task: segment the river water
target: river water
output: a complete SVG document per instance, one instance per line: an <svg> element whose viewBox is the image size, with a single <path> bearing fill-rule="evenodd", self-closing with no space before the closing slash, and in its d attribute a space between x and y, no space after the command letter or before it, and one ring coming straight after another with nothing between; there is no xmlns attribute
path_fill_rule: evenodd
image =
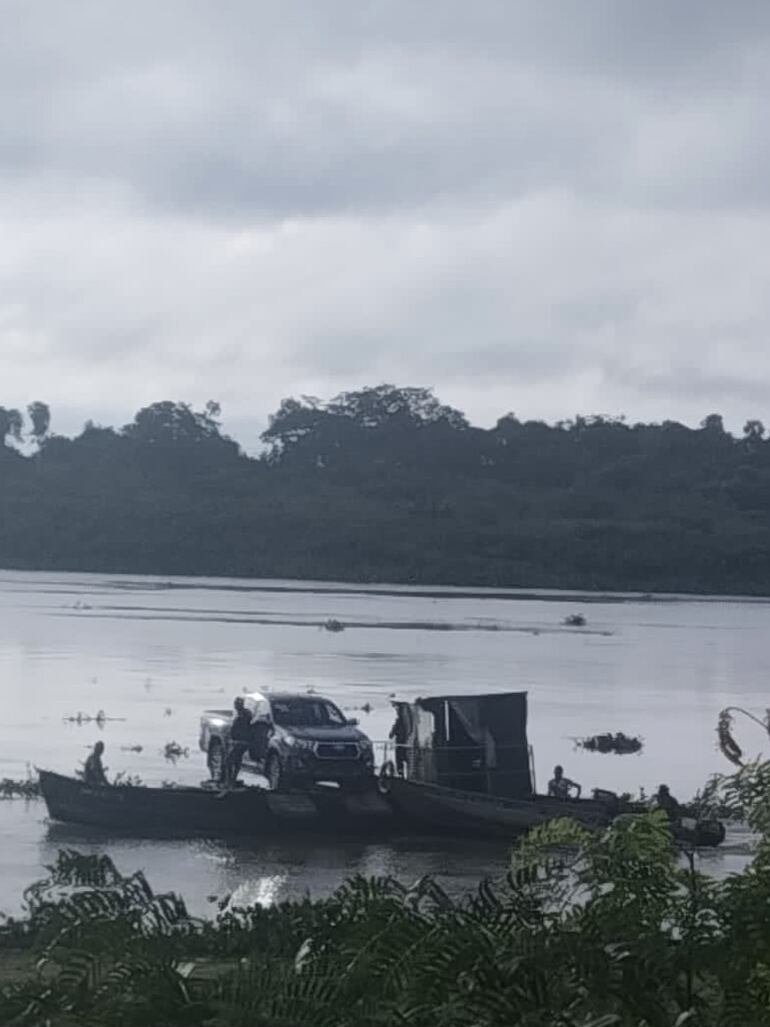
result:
<svg viewBox="0 0 770 1027"><path fill-rule="evenodd" d="M235 694L259 688L316 689L350 712L374 740L386 738L392 719L388 697L483 691L528 690L529 730L539 783L544 786L556 761L584 786L650 792L665 780L677 796L687 799L712 773L729 768L716 748L715 725L720 708L736 703L760 713L766 708L770 605L766 601L542 594L472 590L367 589L331 584L0 572L0 777L24 777L30 764L69 773L81 765L94 741L104 738L109 772L136 775L149 784L170 780L196 784L207 775L197 741L200 712L207 707L229 707ZM0 911L18 912L22 890L64 846L109 853L126 872L142 867L156 889L181 891L194 912L205 913L213 895L233 894L237 902L270 902L292 895L329 893L350 873L393 874L409 882L430 872L456 893L506 869L507 853L503 845L402 840L394 844L158 842L125 840L47 822L42 802L0 801ZM623 757L591 754L575 748L574 739L606 731L620 731L644 737L643 754ZM708 871L722 876L746 862L747 838L732 834L723 850L703 856ZM748 752L761 750L762 733L748 729L739 739ZM190 750L173 765L163 755L169 741ZM101 711L109 718L103 727L68 719ZM585 628L566 628L563 618L579 611L588 618ZM319 626L332 617L347 625L342 633L330 633Z"/></svg>

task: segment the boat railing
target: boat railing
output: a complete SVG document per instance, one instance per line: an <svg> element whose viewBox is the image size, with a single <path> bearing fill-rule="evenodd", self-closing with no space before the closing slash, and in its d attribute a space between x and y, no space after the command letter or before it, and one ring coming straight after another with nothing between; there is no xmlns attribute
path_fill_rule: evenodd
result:
<svg viewBox="0 0 770 1027"><path fill-rule="evenodd" d="M406 744L398 744L392 740L374 743L375 751L375 767L380 773L387 765L396 776L426 783L444 784L449 783L458 789L473 783L477 785L484 784L484 790L491 794L495 792L494 783L496 779L521 773L521 768L499 765L506 762L505 757L512 753L525 753L532 789L536 791L534 756L532 745L495 746L491 762L485 747L480 745L460 746L455 745L441 746Z"/></svg>

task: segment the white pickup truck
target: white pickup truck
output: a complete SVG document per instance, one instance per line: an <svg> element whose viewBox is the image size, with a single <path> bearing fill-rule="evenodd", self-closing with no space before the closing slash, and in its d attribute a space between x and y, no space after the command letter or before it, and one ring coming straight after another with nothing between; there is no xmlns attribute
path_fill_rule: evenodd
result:
<svg viewBox="0 0 770 1027"><path fill-rule="evenodd" d="M288 787L306 787L322 782L353 790L364 790L374 784L374 763L372 743L360 729L356 720L348 719L332 701L314 694L268 693L253 692L242 697L251 721L253 740L243 760L243 768L265 776L273 789ZM225 710L207 710L201 717L199 745L206 756L211 779L223 781L233 712Z"/></svg>

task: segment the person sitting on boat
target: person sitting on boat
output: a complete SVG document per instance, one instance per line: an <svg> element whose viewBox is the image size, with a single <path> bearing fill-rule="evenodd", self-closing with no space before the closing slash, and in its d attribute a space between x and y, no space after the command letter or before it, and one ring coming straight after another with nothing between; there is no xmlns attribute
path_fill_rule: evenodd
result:
<svg viewBox="0 0 770 1027"><path fill-rule="evenodd" d="M234 714L230 730L227 772L227 781L232 787L236 784L244 756L253 741L252 720L242 697L237 697L234 701Z"/></svg>
<svg viewBox="0 0 770 1027"><path fill-rule="evenodd" d="M102 758L105 747L104 742L100 740L95 745L84 765L84 779L86 784L95 787L103 787L109 785L102 762Z"/></svg>
<svg viewBox="0 0 770 1027"><path fill-rule="evenodd" d="M576 791L575 798L580 798L582 790L581 785L565 777L562 766L558 765L554 767L554 775L548 786L548 796L564 800L572 798L572 790Z"/></svg>
<svg viewBox="0 0 770 1027"><path fill-rule="evenodd" d="M665 811L670 821L674 821L680 818L680 809L679 804L675 798L671 795L669 788L666 784L661 784L659 787L655 797L655 803L656 807Z"/></svg>

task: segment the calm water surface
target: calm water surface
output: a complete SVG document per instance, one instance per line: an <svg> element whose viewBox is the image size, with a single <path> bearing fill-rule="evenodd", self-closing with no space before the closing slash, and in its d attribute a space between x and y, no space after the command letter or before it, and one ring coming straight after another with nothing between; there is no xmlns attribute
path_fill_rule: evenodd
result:
<svg viewBox="0 0 770 1027"><path fill-rule="evenodd" d="M688 798L712 772L727 769L715 746L715 721L721 707L736 702L760 713L767 705L769 603L761 601L522 596L438 590L429 596L404 588L381 595L349 587L200 579L163 579L1 572L0 577L0 776L24 777L29 763L68 773L81 764L97 737L105 740L109 773L126 772L154 784L168 779L197 784L206 774L197 739L200 712L207 707L229 706L235 694L257 688L317 689L357 716L372 739L385 739L392 720L388 696L526 689L529 693L529 737L534 747L538 781L543 785L556 761L585 786L635 791L667 781L676 795ZM209 895L234 892L239 901L271 901L291 895L328 893L349 873L392 873L408 881L430 871L456 892L506 868L504 846L404 841L387 845L167 842L132 841L47 823L42 803L0 802L0 911L17 911L22 890L63 845L110 853L125 871L143 867L155 887L181 890L195 912L205 912ZM646 744L640 756L602 756L575 750L573 739L607 730L642 735ZM721 852L704 857L713 873L727 873L745 861L746 839L736 835ZM102 729L65 718L103 710L112 719ZM190 751L174 765L164 759L164 745L173 740ZM573 611L587 615L586 629L567 629L561 623ZM739 736L745 750L760 750L762 737L748 729ZM331 617L348 627L337 635L318 627Z"/></svg>

